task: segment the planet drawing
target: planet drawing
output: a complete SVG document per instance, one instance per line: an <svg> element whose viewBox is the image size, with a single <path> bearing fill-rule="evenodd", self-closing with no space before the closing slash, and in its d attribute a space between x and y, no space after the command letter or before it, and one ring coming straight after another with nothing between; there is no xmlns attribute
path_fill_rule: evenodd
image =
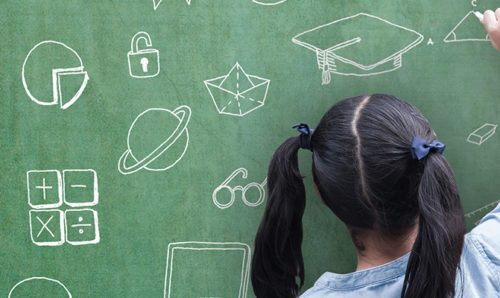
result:
<svg viewBox="0 0 500 298"><path fill-rule="evenodd" d="M169 169L178 163L184 155L189 145L189 135L187 127L191 114L191 110L188 106L182 105L171 111L167 109L159 108L150 108L138 115L129 128L127 139L127 150L123 153L118 162L118 169L120 173L125 175L134 173L142 169L153 171L164 171Z"/></svg>

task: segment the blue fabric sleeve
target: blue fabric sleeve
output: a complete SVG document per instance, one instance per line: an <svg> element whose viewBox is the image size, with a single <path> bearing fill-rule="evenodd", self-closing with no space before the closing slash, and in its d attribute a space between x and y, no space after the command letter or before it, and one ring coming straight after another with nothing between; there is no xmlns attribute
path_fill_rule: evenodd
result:
<svg viewBox="0 0 500 298"><path fill-rule="evenodd" d="M497 283L497 287L500 287L500 204L498 204L495 209L490 212L480 221L479 225L472 230L470 234L472 235L478 249L485 260L489 269L494 276Z"/></svg>

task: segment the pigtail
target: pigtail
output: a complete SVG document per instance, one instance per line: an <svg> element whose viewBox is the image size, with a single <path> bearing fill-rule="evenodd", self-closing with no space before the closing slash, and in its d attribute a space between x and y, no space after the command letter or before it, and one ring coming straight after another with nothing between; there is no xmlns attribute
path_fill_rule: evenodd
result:
<svg viewBox="0 0 500 298"><path fill-rule="evenodd" d="M464 239L464 235L466 231L465 222L456 184L451 170L443 155L432 153L418 163L424 167L418 190L419 222L419 231L409 259L401 297L406 298L436 298L453 297L455 293L455 281L461 256Z"/></svg>
<svg viewBox="0 0 500 298"><path fill-rule="evenodd" d="M260 298L277 297L297 297L304 282L304 266L301 248L302 238L302 218L305 207L305 189L298 166L299 137L292 137L285 141L275 152L271 161L268 172L268 199L263 217L256 236L251 275L253 288L256 296ZM301 285L297 285L297 276Z"/></svg>

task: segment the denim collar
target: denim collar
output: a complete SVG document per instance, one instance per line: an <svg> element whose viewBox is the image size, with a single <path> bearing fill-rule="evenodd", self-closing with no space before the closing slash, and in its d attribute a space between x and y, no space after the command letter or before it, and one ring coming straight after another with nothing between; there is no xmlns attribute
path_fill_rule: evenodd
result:
<svg viewBox="0 0 500 298"><path fill-rule="evenodd" d="M407 265L410 253L407 254L395 260L385 264L371 268L347 274L340 274L328 272L324 273L316 282L316 286L320 286L338 290L350 290L365 287L369 285L384 283L388 281L405 275Z"/></svg>

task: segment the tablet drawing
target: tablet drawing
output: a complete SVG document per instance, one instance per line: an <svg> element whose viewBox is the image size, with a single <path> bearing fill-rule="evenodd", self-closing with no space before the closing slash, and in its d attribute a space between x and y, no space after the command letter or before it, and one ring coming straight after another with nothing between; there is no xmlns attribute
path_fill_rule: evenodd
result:
<svg viewBox="0 0 500 298"><path fill-rule="evenodd" d="M247 244L238 242L210 242L188 241L184 242L169 243L168 247L164 291L164 298L205 297L221 297L246 298L249 284L249 273L251 257L250 247Z"/></svg>

